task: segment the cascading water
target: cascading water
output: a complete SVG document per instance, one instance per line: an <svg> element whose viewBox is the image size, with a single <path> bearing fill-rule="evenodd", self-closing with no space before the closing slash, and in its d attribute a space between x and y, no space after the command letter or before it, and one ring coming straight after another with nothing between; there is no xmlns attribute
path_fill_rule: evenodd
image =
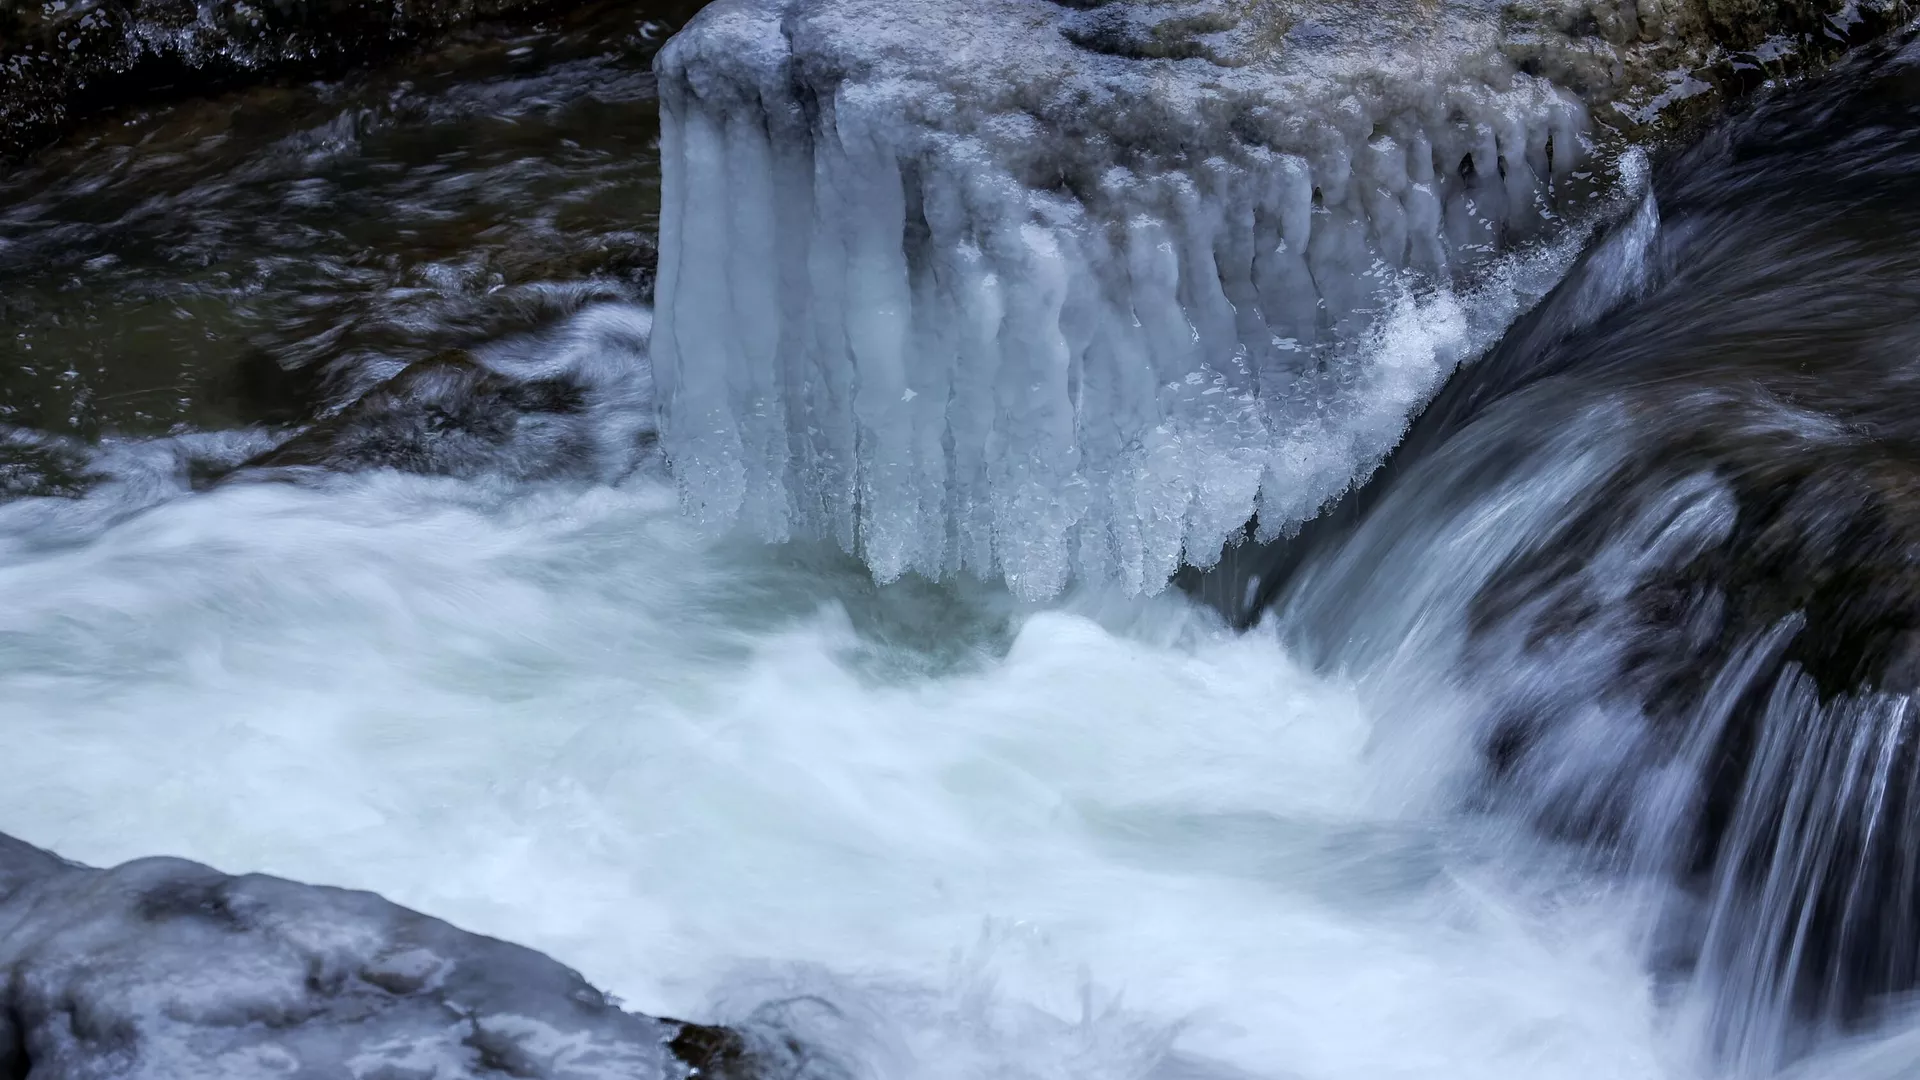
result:
<svg viewBox="0 0 1920 1080"><path fill-rule="evenodd" d="M1771 100L1652 172L1623 216L1493 351L1453 380L1374 483L1260 575L1212 591L1272 608L1249 633L1195 601L1107 582L1034 603L998 585L874 579L836 549L712 536L690 521L657 446L631 223L594 216L607 191L636 202L652 181L634 162L650 83L631 57L540 38L420 85L345 84L233 108L220 139L173 113L112 160L56 159L67 181L8 191L0 294L21 325L0 394L0 503L0 830L102 864L158 851L361 888L551 953L644 1011L733 1024L772 1047L784 1075L885 1080L985 1076L1149 1080L1756 1080L1896 1080L1920 1068L1920 1029L1899 1008L1920 961L1915 822L1920 434L1913 419L1920 292L1920 75L1896 45ZM1434 339L1508 318L1535 254L1491 290L1434 293L1367 341L1366 370L1431 367ZM254 392L216 395L251 350L318 372L319 422L290 435ZM417 263L368 261L360 235L413 236ZM587 284L555 285L552 251L592 251ZM528 220L493 201L559 206ZM477 141L495 157L446 156Z"/></svg>
<svg viewBox="0 0 1920 1080"><path fill-rule="evenodd" d="M1648 909L1647 950L1653 969L1675 980L1675 1012L1697 1017L1706 1051L1740 1075L1770 1075L1838 1033L1884 1023L1920 978L1920 842L1912 797L1920 778L1913 724L1916 436L1910 413L1920 321L1920 247L1912 243L1920 145L1920 49L1871 51L1831 78L1775 97L1662 169L1647 200L1482 365L1464 373L1418 423L1356 529L1306 540L1322 547L1279 593L1278 623L1326 666L1356 674L1407 714L1421 701L1449 700L1437 739L1468 738L1460 798L1500 815L1517 815L1607 873L1662 894Z"/></svg>

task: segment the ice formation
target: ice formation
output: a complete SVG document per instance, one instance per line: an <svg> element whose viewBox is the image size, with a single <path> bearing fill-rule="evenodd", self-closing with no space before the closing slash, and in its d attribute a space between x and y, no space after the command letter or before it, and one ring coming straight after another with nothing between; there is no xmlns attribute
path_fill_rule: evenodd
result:
<svg viewBox="0 0 1920 1080"><path fill-rule="evenodd" d="M1589 37L1532 31L1522 44L1487 6L1438 3L1383 15L1362 4L1146 0L1065 5L1036 0L717 0L659 54L664 188L655 354L666 447L693 517L772 538L826 536L863 557L882 581L910 572L1004 578L1019 596L1047 597L1077 578L1155 592L1184 560L1205 567L1254 514L1269 535L1309 517L1389 450L1418 406L1471 345L1477 312L1451 289L1482 279L1497 254L1548 235L1592 195L1589 103L1608 92L1609 40L1644 34L1649 16L1597 10Z"/></svg>
<svg viewBox="0 0 1920 1080"><path fill-rule="evenodd" d="M81 867L0 833L0 1075L68 1080L238 1080L272 1075L469 1078L511 1076L555 1080L669 1080L690 1075L685 1059L702 1062L727 1049L728 1033L624 1012L574 972L531 950L466 932L366 893L307 885L259 875L233 877L185 860L151 857L104 870Z"/></svg>

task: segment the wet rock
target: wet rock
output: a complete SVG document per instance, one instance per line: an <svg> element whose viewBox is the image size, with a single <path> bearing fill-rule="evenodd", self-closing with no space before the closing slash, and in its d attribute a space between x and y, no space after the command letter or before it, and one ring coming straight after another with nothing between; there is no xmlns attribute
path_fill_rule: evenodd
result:
<svg viewBox="0 0 1920 1080"><path fill-rule="evenodd" d="M651 320L644 308L604 305L583 311L550 332L495 343L473 353L454 349L406 366L339 410L242 466L237 476L318 470L346 472L383 468L428 475L529 480L568 477L613 480L630 470L653 441L655 423L646 349Z"/></svg>
<svg viewBox="0 0 1920 1080"><path fill-rule="evenodd" d="M1920 36L1867 52L1823 82L1767 104L1672 162L1654 182L1659 224L1634 267L1575 277L1517 327L1492 357L1456 377L1408 439L1409 456L1427 455L1523 394L1565 398L1618 394L1641 445L1549 542L1497 578L1481 601L1481 622L1497 621L1519 594L1549 588L1600 546L1674 477L1711 476L1728 501L1730 520L1714 542L1641 586L1634 601L1645 625L1687 623L1688 596L1720 595L1725 640L1743 640L1793 617L1805 623L1781 658L1806 670L1826 698L1869 690L1913 691L1913 631L1920 623L1920 376L1920 246L1913 243L1920 157ZM1658 700L1684 706L1673 679L1662 678ZM1672 642L1643 650L1678 664Z"/></svg>
<svg viewBox="0 0 1920 1080"><path fill-rule="evenodd" d="M1242 626L1250 624L1282 600L1300 568L1317 553L1337 548L1409 472L1470 426L1537 385L1571 383L1544 396L1550 401L1637 384L1653 384L1666 399L1746 381L1833 423L1890 437L1882 445L1920 438L1899 402L1909 399L1920 295L1911 285L1920 254L1903 243L1916 194L1913 169L1920 156L1920 48L1909 28L1863 48L1798 92L1771 95L1652 169L1651 198L1637 199L1620 219L1597 231L1582 256L1545 299L1515 322L1491 351L1457 371L1416 418L1380 469L1288 538L1230 547L1216 569L1183 572L1179 584ZM1691 460L1698 429L1674 433L1667 461ZM1673 405L1651 395L1636 398L1644 412L1671 412ZM1737 318L1726 314L1729 297L1738 302ZM1732 414L1718 430L1731 435Z"/></svg>
<svg viewBox="0 0 1920 1080"><path fill-rule="evenodd" d="M1329 667L1377 671L1396 693L1426 693L1478 743L1458 788L1464 805L1528 824L1553 852L1662 898L1649 965L1706 1018L1710 1044L1735 1075L1775 1075L1822 1039L1871 1025L1920 986L1920 663L1920 176L1920 32L1912 29L1859 53L1826 74L1768 97L1653 169L1650 195L1594 243L1575 270L1490 353L1455 374L1375 479L1253 571L1252 611L1274 603L1303 654Z"/></svg>
<svg viewBox="0 0 1920 1080"><path fill-rule="evenodd" d="M1287 5L1248 0L1142 0L1121 3L1114 0L1081 0L1063 5L1078 10L1063 21L1060 33L1075 44L1096 52L1133 59L1171 59L1204 58L1226 67L1248 63L1258 51L1275 51L1282 46L1285 32L1296 22L1299 14Z"/></svg>
<svg viewBox="0 0 1920 1080"><path fill-rule="evenodd" d="M23 496L48 495L72 496L84 491L93 478L85 453L71 440L61 439L24 429L0 426L0 502Z"/></svg>
<svg viewBox="0 0 1920 1080"><path fill-rule="evenodd" d="M1800 1054L1819 1034L1873 1023L1901 995L1920 985L1920 887L1910 869L1920 845L1920 735L1913 723L1920 654L1920 445L1863 438L1778 405L1725 392L1657 402L1660 408L1716 416L1709 431L1657 440L1581 499L1582 510L1498 570L1474 596L1464 667L1496 685L1485 738L1490 802L1527 816L1548 836L1580 846L1619 869L1670 874L1689 901L1673 913L1665 961L1710 986L1715 1038L1723 1054L1772 1068ZM1604 736L1605 753L1579 751Z"/></svg>
<svg viewBox="0 0 1920 1080"><path fill-rule="evenodd" d="M1914 722L1920 672L1920 270L1920 39L1910 34L1867 50L1827 76L1766 101L1656 171L1649 208L1658 207L1627 260L1612 243L1638 226L1626 222L1486 359L1460 373L1417 424L1358 518L1361 538L1393 519L1410 537L1442 520L1498 519L1500 499L1543 500L1555 513L1450 557L1473 561L1457 668L1482 711L1486 774L1475 796L1590 854L1602 867L1669 879L1686 898L1674 915L1668 961L1704 986L1719 1050L1742 1066L1769 1075L1825 1034L1869 1023L1920 984L1920 729ZM1432 555L1414 538L1392 551L1400 561Z"/></svg>
<svg viewBox="0 0 1920 1080"><path fill-rule="evenodd" d="M557 379L515 380L482 367L463 352L449 352L411 365L333 417L322 421L249 464L262 468L316 466L344 472L383 467L431 475L470 476L492 469L518 437L523 439L522 422L532 428L543 420L579 414L585 404L582 389ZM547 453L525 454L510 467L519 475L538 475L560 470L562 461L581 448L567 446L563 429Z"/></svg>
<svg viewBox="0 0 1920 1080"><path fill-rule="evenodd" d="M1676 2L1578 2L1508 4L1503 11L1509 53L1531 73L1563 76L1584 95L1627 92L1631 82L1641 81L1653 91L1640 104L1666 88L1661 77L1668 71L1690 71L1703 78L1730 74L1713 60L1716 52L1752 54L1761 49L1773 60L1790 50L1821 47L1812 39L1847 30L1856 21L1885 15L1879 10L1842 9L1818 0L1680 0ZM1277 0L1051 0L1070 12L1061 20L1060 34L1088 50L1131 59L1203 58L1230 67L1261 63L1287 51L1340 35L1383 36L1384 18L1373 12L1374 26L1356 25L1370 14L1333 3L1306 3ZM1410 6L1412 16L1440 22L1450 5L1431 0Z"/></svg>
<svg viewBox="0 0 1920 1080"><path fill-rule="evenodd" d="M484 20L523 19L579 4L574 0L256 0L73 0L65 3L9 2L0 6L0 159L17 155L55 137L74 122L99 111L157 95L195 94L279 76L309 77L377 61L456 27Z"/></svg>
<svg viewBox="0 0 1920 1080"><path fill-rule="evenodd" d="M743 1076L750 1063L738 1040L723 1031L624 1012L574 972L535 951L463 931L368 893L307 885L260 875L232 876L186 860L151 857L104 870L75 865L0 834L0 1077L42 1080L248 1080L267 1075L400 1078L515 1077L578 1080L642 1080L707 1075Z"/></svg>
<svg viewBox="0 0 1920 1080"><path fill-rule="evenodd" d="M1695 713L1709 689L1707 674L1724 668L1738 649L1776 626L1798 626L1767 665L1775 671L1791 666L1807 673L1824 699L1867 692L1920 693L1920 671L1915 664L1920 632L1920 459L1907 447L1729 438L1722 436L1657 443L1662 468L1641 459L1622 469L1556 536L1494 577L1475 605L1476 625L1489 629L1526 606L1538 621L1532 635L1537 645L1578 631L1605 603L1599 596L1563 590L1585 559L1619 535L1619 523L1647 510L1666 478L1691 468L1724 484L1730 516L1713 543L1636 583L1622 601L1639 643L1625 656L1616 691L1637 694L1648 713L1676 719ZM1538 604L1546 594L1559 597L1548 612Z"/></svg>

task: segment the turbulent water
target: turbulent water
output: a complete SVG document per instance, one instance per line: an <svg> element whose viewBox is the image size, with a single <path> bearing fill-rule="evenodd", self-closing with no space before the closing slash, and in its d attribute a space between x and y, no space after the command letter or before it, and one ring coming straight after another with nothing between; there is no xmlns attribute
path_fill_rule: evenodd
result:
<svg viewBox="0 0 1920 1080"><path fill-rule="evenodd" d="M453 344L495 363L593 336L515 336L532 328L644 316L646 221L620 209L648 191L646 58L659 27L591 27L450 58L439 82L320 86L268 123L251 97L157 113L131 136L76 143L15 181L0 216L9 334L0 486L28 493L0 505L0 829L95 864L158 852L359 888L552 953L640 1010L796 1034L808 1076L1294 1080L1903 1077L1920 1064L1920 1032L1883 1000L1822 1027L1758 997L1783 979L1723 957L1726 935L1778 929L1741 900L1691 902L1659 826L1592 828L1622 777L1685 775L1633 738L1644 703L1606 700L1608 625L1544 658L1513 644L1503 595L1570 612L1569 575L1609 598L1728 527L1713 462L1759 452L1697 447L1707 466L1631 470L1632 510L1581 528L1617 542L1556 571L1521 556L1582 549L1558 532L1614 498L1607 478L1668 444L1656 416L1724 406L1602 377L1427 436L1444 450L1407 465L1357 536L1328 543L1252 633L1177 595L1149 601L1085 591L1036 607L994 588L904 580L882 588L837 552L713 539L685 523L663 462L645 452L613 472L553 481L372 472L208 483L284 437L283 397L328 410L403 365ZM1837 208L1900 206L1906 68L1850 77L1891 112L1789 112L1655 176L1651 195L1530 323L1612 355L1718 317L1768 341L1797 325L1901 355L1913 245ZM1678 263L1733 249L1759 267L1790 258L1753 238L1792 240L1799 294L1726 277L1659 276L1657 234ZM1790 236L1791 184L1766 201L1763 179L1788 156L1883 183L1835 195ZM1838 714L1787 683L1769 716L1818 714L1847 740L1905 715L1869 693ZM1724 655L1701 649L1702 679L1739 679L1776 624ZM1864 420L1812 391L1801 381L1795 431ZM1765 386L1767 360L1682 390ZM243 390L290 368L316 377L266 394ZM1887 363L1875 404L1897 403L1902 366ZM1717 340L1645 364L1732 355ZM606 256L584 268L531 257L585 249ZM1756 155L1786 124L1808 144ZM1523 712L1549 736L1500 735ZM1703 934L1676 913L1725 914ZM520 203L562 208L530 223Z"/></svg>

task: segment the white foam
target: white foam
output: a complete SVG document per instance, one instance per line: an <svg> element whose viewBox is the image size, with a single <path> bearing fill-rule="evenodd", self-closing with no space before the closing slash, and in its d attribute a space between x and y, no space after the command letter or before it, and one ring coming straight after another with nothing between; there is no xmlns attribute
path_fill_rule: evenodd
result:
<svg viewBox="0 0 1920 1080"><path fill-rule="evenodd" d="M470 928L544 948L648 1012L787 1025L855 1077L1446 1077L1503 1080L1693 1075L1673 1062L1628 932L1634 912L1603 892L1535 904L1483 859L1488 839L1425 797L1444 779L1368 749L1382 735L1349 686L1303 674L1264 633L1234 638L1170 597L1148 603L1089 593L1054 611L909 583L876 592L858 566L803 550L714 545L680 520L667 484L502 495L476 485L372 473L321 488L245 484L171 502L48 546L27 542L47 525L20 503L0 508L11 557L0 568L0 728L7 732L0 828L95 863L159 852L376 890Z"/></svg>

